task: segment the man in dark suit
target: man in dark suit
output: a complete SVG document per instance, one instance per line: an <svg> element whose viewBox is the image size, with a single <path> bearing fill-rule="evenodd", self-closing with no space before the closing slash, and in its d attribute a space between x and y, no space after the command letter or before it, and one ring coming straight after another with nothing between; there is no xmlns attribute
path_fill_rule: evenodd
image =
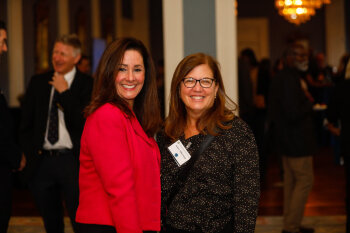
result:
<svg viewBox="0 0 350 233"><path fill-rule="evenodd" d="M78 170L80 139L84 125L83 111L90 100L92 89L92 78L78 71L75 67L81 56L81 44L76 35L66 35L57 39L53 48L52 61L54 71L39 75L33 76L27 89L23 105L20 132L20 141L27 159L27 166L24 171L36 203L44 221L45 228L48 233L54 232L64 233L63 210L61 196L64 200L74 229L76 232L75 215L78 204Z"/></svg>
<svg viewBox="0 0 350 233"><path fill-rule="evenodd" d="M11 213L12 195L12 170L22 170L25 165L25 159L21 160L21 154L18 147L14 142L14 132L12 124L12 120L5 98L0 89L0 188L0 232L7 232L8 224L10 217ZM0 21L0 56L7 51L7 33L6 28L4 22Z"/></svg>
<svg viewBox="0 0 350 233"><path fill-rule="evenodd" d="M340 137L341 156L344 158L346 185L346 233L350 233L350 62L347 63L346 70L344 80L340 81L336 86L332 97L328 107L327 114L327 118L329 122L328 129L335 135ZM341 127L335 127L340 124Z"/></svg>
<svg viewBox="0 0 350 233"><path fill-rule="evenodd" d="M314 133L312 115L312 99L307 89L305 81L301 77L301 72L305 72L308 67L308 63L306 50L300 45L293 45L285 52L285 68L273 78L270 88L268 117L269 121L272 126L272 131L275 138L274 149L277 149L278 154L282 155L283 168L284 172L284 199L283 214L284 216L283 233L310 233L315 231L311 228L306 228L301 226L301 224L307 199L313 183L313 155L316 149L316 139Z"/></svg>

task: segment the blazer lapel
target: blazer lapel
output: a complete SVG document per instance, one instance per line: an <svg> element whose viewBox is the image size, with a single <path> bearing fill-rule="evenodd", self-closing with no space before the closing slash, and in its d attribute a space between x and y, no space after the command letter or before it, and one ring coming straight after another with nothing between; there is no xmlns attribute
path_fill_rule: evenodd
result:
<svg viewBox="0 0 350 233"><path fill-rule="evenodd" d="M52 87L48 82L52 80L53 73L50 73L50 76L47 77L44 84L45 88L44 95L42 99L42 105L44 109L44 113L47 114L48 114L49 109L50 99Z"/></svg>
<svg viewBox="0 0 350 233"><path fill-rule="evenodd" d="M136 116L130 118L131 124L136 134L137 134L145 141L152 146L153 146L153 144L151 138L148 137L144 131L136 117Z"/></svg>

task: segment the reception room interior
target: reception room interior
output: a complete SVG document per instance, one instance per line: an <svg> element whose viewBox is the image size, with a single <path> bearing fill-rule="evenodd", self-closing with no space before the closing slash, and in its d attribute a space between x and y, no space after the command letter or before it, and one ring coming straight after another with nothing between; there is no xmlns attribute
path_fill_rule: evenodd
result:
<svg viewBox="0 0 350 233"><path fill-rule="evenodd" d="M335 83L334 79L342 70L341 63L350 51L350 0L319 1L325 3L318 8L314 6L314 14L307 16L295 14L283 15L283 10L278 8L278 2L289 2L273 0L221 0L229 6L233 22L228 23L232 32L223 31L232 34L224 43L232 44L232 60L221 58L219 25L215 23L221 12L218 7L220 0L0 0L0 19L6 23L8 31L8 52L0 55L0 87L8 102L16 128L15 134L17 135L21 114L21 102L30 79L35 74L42 73L52 69L51 52L55 40L59 35L71 33L77 34L82 44L82 51L91 61L91 75L93 75L104 48L114 39L126 36L131 36L142 40L150 51L154 60L164 95L160 95L164 113L166 115L171 77L178 59L190 53L201 51L216 56L223 68L227 68L227 64L232 64L232 76L233 84L227 88L228 94L239 106L237 64L241 51L248 48L253 51L260 66L267 65L268 76L271 80L278 71L278 62L289 44L296 41L307 49L309 56L309 67L322 59L322 67L330 71L322 77L313 77L314 82L309 83L314 89L314 125L318 148L314 158L314 184L306 205L304 221L315 228L317 232L345 232L345 177L343 160L339 153L339 139L331 134L325 126L326 110ZM268 129L262 133L261 171L261 191L256 232L280 232L282 228L283 204L283 172L280 157L274 153L269 142ZM40 216L27 185L23 180L20 172L15 172L14 177L12 216L10 222L9 232L44 232ZM182 52L177 54L171 53L171 32L178 28L168 28L180 18ZM178 3L182 15L169 14L167 6ZM72 232L67 218L67 232ZM322 83L323 87L313 86L315 82ZM204 39L196 42L197 37Z"/></svg>

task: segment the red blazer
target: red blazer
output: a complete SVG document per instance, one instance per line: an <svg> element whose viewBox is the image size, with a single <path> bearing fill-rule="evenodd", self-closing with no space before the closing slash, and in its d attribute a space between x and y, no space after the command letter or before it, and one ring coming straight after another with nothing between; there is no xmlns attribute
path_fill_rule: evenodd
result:
<svg viewBox="0 0 350 233"><path fill-rule="evenodd" d="M81 140L79 182L80 193L78 210L76 216L76 221L80 223L107 225L114 226L118 233L131 233L136 232L140 233L144 230L160 231L160 207L161 203L160 174L160 155L158 147L154 139L147 136L135 117L130 118L118 108L110 104L105 104L99 108L87 118Z"/></svg>

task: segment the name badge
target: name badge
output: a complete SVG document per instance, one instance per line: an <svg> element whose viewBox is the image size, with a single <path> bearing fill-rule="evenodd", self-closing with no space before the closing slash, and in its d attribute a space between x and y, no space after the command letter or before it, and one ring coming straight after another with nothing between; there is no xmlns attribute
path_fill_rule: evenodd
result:
<svg viewBox="0 0 350 233"><path fill-rule="evenodd" d="M191 157L191 156L188 152L184 146L181 142L182 141L178 140L170 146L169 145L168 149L172 155L175 161L179 167L181 166L188 161Z"/></svg>

